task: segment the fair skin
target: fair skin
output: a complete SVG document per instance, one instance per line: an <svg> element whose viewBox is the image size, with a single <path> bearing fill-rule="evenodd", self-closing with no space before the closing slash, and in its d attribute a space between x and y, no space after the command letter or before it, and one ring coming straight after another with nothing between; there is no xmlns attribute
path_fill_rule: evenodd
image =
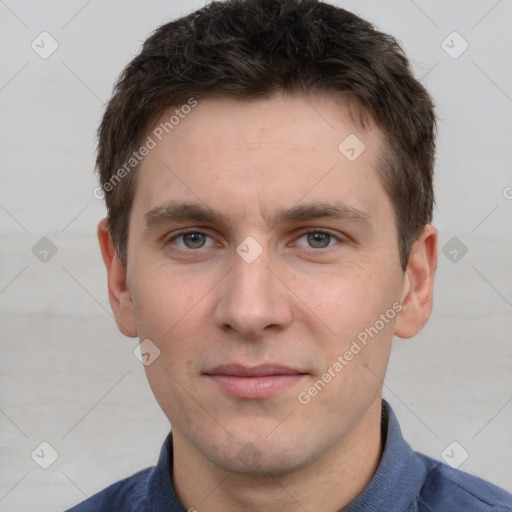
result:
<svg viewBox="0 0 512 512"><path fill-rule="evenodd" d="M183 505L201 512L339 510L360 494L375 473L381 454L381 393L393 336L410 337L420 331L431 313L433 277L437 258L437 232L427 225L413 246L406 272L400 266L394 209L377 176L379 152L385 142L379 127L359 128L350 120L347 108L328 95L280 96L255 101L204 100L142 160L130 219L127 266L120 265L104 220L98 227L99 240L108 275L109 297L118 326L125 335L151 340L162 353L145 369L151 388L172 425L174 458L173 483ZM399 302L403 306L355 356L307 404L298 400L350 347L353 340ZM337 148L349 134L355 134L367 147L358 158L350 162ZM237 248L250 235L259 245L241 245L248 255L261 254L250 263ZM199 207L213 215L199 216ZM182 235L185 227L196 234Z"/></svg>

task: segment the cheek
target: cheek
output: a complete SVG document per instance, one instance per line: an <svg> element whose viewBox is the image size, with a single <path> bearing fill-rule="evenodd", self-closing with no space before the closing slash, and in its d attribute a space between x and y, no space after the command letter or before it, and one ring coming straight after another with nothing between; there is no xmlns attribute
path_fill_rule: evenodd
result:
<svg viewBox="0 0 512 512"><path fill-rule="evenodd" d="M196 275L188 277L166 265L156 265L152 266L146 266L145 270L137 275L133 281L133 288L132 295L137 325L140 336L153 337L163 341L172 334L175 329L187 318L196 315L202 298L206 296L211 287L208 281Z"/></svg>
<svg viewBox="0 0 512 512"><path fill-rule="evenodd" d="M324 323L335 337L341 340L356 336L360 330L373 324L392 304L394 300L396 287L380 268L364 262L360 262L342 266L334 271L332 269L323 273L317 273L313 276L302 276L295 278L293 284L299 297L304 297L304 303L315 316Z"/></svg>
<svg viewBox="0 0 512 512"><path fill-rule="evenodd" d="M148 338L159 347L160 356L157 360L158 365L145 368L152 387L162 381L173 387L180 382L189 381L188 390L194 383L193 376L197 374L201 358L197 356L204 353L204 348L211 344L212 328L214 288L218 278L202 274L190 275L166 264L161 265L146 265L144 273L139 274L134 282L134 294L133 298L138 332L141 340Z"/></svg>
<svg viewBox="0 0 512 512"><path fill-rule="evenodd" d="M335 383L329 388L336 394L361 397L368 393L372 394L381 384L389 358L394 325L397 313L393 306L400 297L398 288L399 275L390 270L386 273L376 265L372 266L357 264L343 269L339 272L315 281L323 286L312 287L307 284L301 293L309 289L308 305L315 315L309 315L309 321L318 323L318 319L328 327L331 334L319 340L316 350L321 352L325 372L330 369L336 374ZM343 369L337 372L333 366L341 355ZM330 393L326 393L322 400L328 401Z"/></svg>
<svg viewBox="0 0 512 512"><path fill-rule="evenodd" d="M148 269L138 282L134 298L137 327L141 341L148 338L159 348L159 355L152 364L144 367L149 384L160 406L166 413L170 411L174 421L188 421L187 412L194 404L191 397L195 396L197 383L195 378L198 370L198 354L202 353L204 344L208 342L207 332L211 332L206 325L208 301L203 300L209 289L206 283L201 285L201 279L196 279L193 286L183 276L160 269L154 272Z"/></svg>

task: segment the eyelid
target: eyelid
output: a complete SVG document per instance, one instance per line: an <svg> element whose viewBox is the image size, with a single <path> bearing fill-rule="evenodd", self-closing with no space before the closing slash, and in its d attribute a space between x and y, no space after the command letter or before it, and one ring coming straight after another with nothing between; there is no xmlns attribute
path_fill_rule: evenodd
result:
<svg viewBox="0 0 512 512"><path fill-rule="evenodd" d="M342 236L341 234L330 229L326 228L312 226L310 227L304 228L300 230L299 230L301 235L307 234L310 233L323 233L328 234L332 236L340 238Z"/></svg>
<svg viewBox="0 0 512 512"><path fill-rule="evenodd" d="M178 237L178 236L190 233L200 233L210 235L206 232L209 231L203 227L199 228L191 226L190 227L182 228L171 232L166 234L163 238L169 240Z"/></svg>

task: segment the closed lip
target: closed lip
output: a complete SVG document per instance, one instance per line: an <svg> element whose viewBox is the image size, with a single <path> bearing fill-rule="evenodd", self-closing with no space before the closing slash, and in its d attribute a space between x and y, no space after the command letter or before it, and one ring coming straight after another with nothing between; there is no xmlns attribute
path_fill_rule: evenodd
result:
<svg viewBox="0 0 512 512"><path fill-rule="evenodd" d="M219 375L239 377L259 377L285 375L304 375L309 373L294 368L278 364L263 364L256 366L247 366L239 364L223 364L205 372L203 374L212 376Z"/></svg>
<svg viewBox="0 0 512 512"><path fill-rule="evenodd" d="M205 377L212 380L224 393L238 399L251 400L260 400L270 398L299 383L307 374L295 368L290 367L278 364L263 364L255 366L247 366L239 364L225 364L216 367L204 373Z"/></svg>

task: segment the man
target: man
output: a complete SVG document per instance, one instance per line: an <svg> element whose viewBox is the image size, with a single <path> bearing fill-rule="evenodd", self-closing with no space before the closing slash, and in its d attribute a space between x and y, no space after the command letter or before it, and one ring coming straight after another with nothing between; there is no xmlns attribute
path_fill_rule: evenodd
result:
<svg viewBox="0 0 512 512"><path fill-rule="evenodd" d="M408 338L420 331L430 317L438 237L432 224L435 115L429 94L412 75L407 61L396 41L349 12L315 0L230 0L213 4L158 29L124 71L106 110L99 132L98 168L109 216L98 225L99 242L108 274L109 298L119 329L127 336L140 338L148 381L172 428L156 465L111 486L71 510L76 511L278 511L511 511L512 496L491 484L412 451L401 436L396 418L381 394L393 336Z"/></svg>

